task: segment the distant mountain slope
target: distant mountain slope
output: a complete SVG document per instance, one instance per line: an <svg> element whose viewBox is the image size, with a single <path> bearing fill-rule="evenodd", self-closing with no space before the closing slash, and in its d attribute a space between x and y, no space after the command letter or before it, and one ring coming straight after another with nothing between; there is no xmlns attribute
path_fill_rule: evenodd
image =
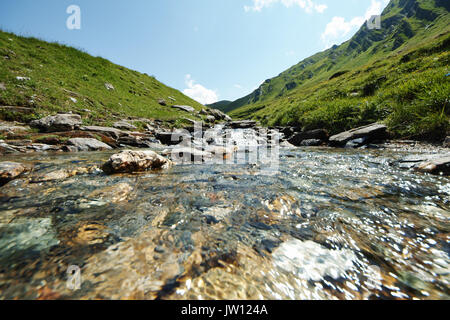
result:
<svg viewBox="0 0 450 320"><path fill-rule="evenodd" d="M232 103L232 101L224 100L211 104L206 105L211 108L220 110L220 111L225 112L232 111L230 110L232 109L228 110L228 106Z"/></svg>
<svg viewBox="0 0 450 320"><path fill-rule="evenodd" d="M435 137L442 136L448 128L449 100L449 77L444 76L449 72L450 18L450 0L392 0L382 13L382 28L378 30L369 30L365 24L360 29L350 40L304 60L274 78L266 80L260 87L249 95L233 102L226 107L232 116L242 118L254 118L270 125L285 125L290 124L304 127L305 129L323 127L335 132L372 121L386 120L392 131L401 136L417 137L431 134Z"/></svg>
<svg viewBox="0 0 450 320"><path fill-rule="evenodd" d="M0 105L30 107L35 108L35 113L41 115L62 111L71 111L84 114L87 121L108 120L114 117L141 117L165 120L174 120L189 116L193 118L198 117L170 107L172 105L189 105L200 111L203 106L180 92L161 83L154 78L112 63L102 58L94 57L73 48L58 44L45 42L37 39L20 37L13 34L0 31L0 82L4 90L0 89ZM163 106L158 103L158 99L163 99L167 102L167 106ZM113 86L108 89L109 84Z"/></svg>

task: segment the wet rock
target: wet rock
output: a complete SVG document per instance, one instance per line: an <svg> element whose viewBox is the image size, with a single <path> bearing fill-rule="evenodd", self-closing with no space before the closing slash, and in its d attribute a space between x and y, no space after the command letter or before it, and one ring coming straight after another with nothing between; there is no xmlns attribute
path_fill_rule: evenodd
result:
<svg viewBox="0 0 450 320"><path fill-rule="evenodd" d="M444 140L443 147L446 148L450 148L450 136L446 137L445 142Z"/></svg>
<svg viewBox="0 0 450 320"><path fill-rule="evenodd" d="M115 122L113 125L114 128L119 129L132 131L133 130L137 130L137 127L132 124L128 123L130 122L124 121L123 120L121 121Z"/></svg>
<svg viewBox="0 0 450 320"><path fill-rule="evenodd" d="M83 225L79 227L73 239L73 243L79 245L90 245L101 244L107 241L110 235L107 231L107 227L98 223L88 223Z"/></svg>
<svg viewBox="0 0 450 320"><path fill-rule="evenodd" d="M361 138L360 138L348 141L345 146L345 148L357 148L365 145L367 141L367 137L363 137Z"/></svg>
<svg viewBox="0 0 450 320"><path fill-rule="evenodd" d="M231 147L213 146L207 146L204 150L210 153L217 159L229 159L231 158L233 154L237 152L239 148L236 146Z"/></svg>
<svg viewBox="0 0 450 320"><path fill-rule="evenodd" d="M332 136L329 140L330 145L340 147L344 146L348 141L353 140L360 138L365 138L367 143L378 140L384 140L387 136L387 126L382 124L375 123L367 126L361 127Z"/></svg>
<svg viewBox="0 0 450 320"><path fill-rule="evenodd" d="M306 139L308 140L304 140L299 144L302 146L320 146L323 142L323 140L317 139Z"/></svg>
<svg viewBox="0 0 450 320"><path fill-rule="evenodd" d="M11 162L0 162L0 186L2 186L12 180L15 179L28 170L27 169L24 165L23 165L19 163Z"/></svg>
<svg viewBox="0 0 450 320"><path fill-rule="evenodd" d="M155 135L156 139L158 139L162 144L167 145L177 145L179 144L186 139L191 139L190 135L184 132L156 132Z"/></svg>
<svg viewBox="0 0 450 320"><path fill-rule="evenodd" d="M76 173L69 170L64 169L60 169L62 170L59 170L48 173L37 175L32 177L31 182L33 183L37 183L53 181L58 180L63 180L75 175Z"/></svg>
<svg viewBox="0 0 450 320"><path fill-rule="evenodd" d="M0 121L0 133L7 134L14 134L26 132L30 130L30 128L26 126L18 125L16 123L12 122L6 122Z"/></svg>
<svg viewBox="0 0 450 320"><path fill-rule="evenodd" d="M328 138L328 133L326 130L322 129L316 129L318 130L313 130L294 134L291 138L288 139L288 142L296 146L301 146L303 141L308 140L315 140L326 141Z"/></svg>
<svg viewBox="0 0 450 320"><path fill-rule="evenodd" d="M129 184L125 183L119 183L112 186L109 186L95 191L91 193L88 197L98 200L98 199L107 200L111 202L116 203L121 202L127 199L129 195L133 190L133 189Z"/></svg>
<svg viewBox="0 0 450 320"><path fill-rule="evenodd" d="M30 123L30 127L39 129L42 132L55 132L70 131L78 129L82 124L81 120L81 116L76 114L58 114L54 116L48 116L39 120L35 120Z"/></svg>
<svg viewBox="0 0 450 320"><path fill-rule="evenodd" d="M126 133L118 129L114 128L97 126L86 126L81 128L81 130L91 132L101 133L102 134L110 137L116 140L125 135L127 135Z"/></svg>
<svg viewBox="0 0 450 320"><path fill-rule="evenodd" d="M91 138L72 138L67 141L67 144L73 146L77 148L77 151L93 151L108 150L112 149L110 146L98 140Z"/></svg>
<svg viewBox="0 0 450 320"><path fill-rule="evenodd" d="M152 137L148 136L143 136L129 135L131 136L127 136L121 137L118 141L118 143L122 145L131 146L139 148L148 148L152 146L152 144L159 143L159 141Z"/></svg>
<svg viewBox="0 0 450 320"><path fill-rule="evenodd" d="M4 142L3 140L0 140L0 154L12 154L19 153L20 151Z"/></svg>
<svg viewBox="0 0 450 320"><path fill-rule="evenodd" d="M250 120L243 120L241 121L233 121L228 123L228 126L233 129L245 129L252 128L256 127L257 123L256 121Z"/></svg>
<svg viewBox="0 0 450 320"><path fill-rule="evenodd" d="M287 141L283 141L280 143L280 147L289 148L295 148L295 146Z"/></svg>
<svg viewBox="0 0 450 320"><path fill-rule="evenodd" d="M171 161L163 157L152 151L138 151L126 150L116 154L112 155L108 161L102 166L102 170L107 174L122 173L126 173L141 172L154 169L164 169L168 168L172 165Z"/></svg>
<svg viewBox="0 0 450 320"><path fill-rule="evenodd" d="M173 105L172 108L178 109L183 111L191 113L195 111L195 109L193 107L189 106L177 105Z"/></svg>
<svg viewBox="0 0 450 320"><path fill-rule="evenodd" d="M450 155L442 157L440 157L427 161L422 162L417 165L415 169L418 171L428 173L434 174L438 174L442 173L446 175L450 174Z"/></svg>

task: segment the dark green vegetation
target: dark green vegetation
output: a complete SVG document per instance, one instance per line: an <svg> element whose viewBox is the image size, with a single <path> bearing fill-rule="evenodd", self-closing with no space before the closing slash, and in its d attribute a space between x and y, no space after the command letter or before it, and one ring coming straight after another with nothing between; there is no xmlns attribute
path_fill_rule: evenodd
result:
<svg viewBox="0 0 450 320"><path fill-rule="evenodd" d="M228 107L232 102L233 101L223 100L212 104L206 105L211 108L217 109L223 112L227 112L232 110L234 109L229 109L229 107Z"/></svg>
<svg viewBox="0 0 450 320"><path fill-rule="evenodd" d="M189 105L200 111L203 106L174 89L166 86L158 81L153 77L114 64L100 57L93 57L88 54L70 47L54 43L48 43L37 39L20 37L12 34L0 31L0 82L7 90L0 89L0 105L28 107L35 108L32 114L17 116L4 111L0 114L1 118L7 120L29 120L60 111L71 111L81 113L86 123L107 123L118 117L140 117L153 119L182 121L183 117L198 118L185 112L171 108L171 104L184 105ZM163 99L167 102L167 106L163 106L158 103L158 99ZM105 87L105 83L113 84L114 90L109 90ZM30 78L18 81L17 77Z"/></svg>
<svg viewBox="0 0 450 320"><path fill-rule="evenodd" d="M267 125L287 125L300 126L306 129L327 128L332 134L376 121L385 121L394 136L399 137L435 140L443 138L449 130L450 92L449 60L450 56L450 0L392 0L382 14L382 30L370 30L364 25L349 41L308 58L272 79L268 80L251 94L228 105L226 110L233 110L230 114L235 117L256 119Z"/></svg>

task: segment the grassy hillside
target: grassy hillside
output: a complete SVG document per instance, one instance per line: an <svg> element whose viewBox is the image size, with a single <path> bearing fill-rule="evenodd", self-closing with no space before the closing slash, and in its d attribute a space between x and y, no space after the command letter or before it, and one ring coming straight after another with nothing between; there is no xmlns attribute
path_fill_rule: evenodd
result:
<svg viewBox="0 0 450 320"><path fill-rule="evenodd" d="M161 83L153 77L114 64L102 58L94 57L73 48L54 43L48 43L37 39L20 37L13 34L0 31L0 82L4 88L0 88L0 105L28 107L34 108L34 114L25 117L34 118L60 111L73 111L82 114L85 122L90 123L107 122L118 117L139 117L164 120L175 120L188 116L192 118L200 117L169 107L173 104L182 105L189 105L200 111L203 106L180 92ZM162 106L158 103L158 99L164 99L168 106ZM105 82L110 84L115 88L109 91L105 86ZM12 118L9 114L2 112L0 116L4 118ZM30 79L20 80L16 77L24 77ZM82 111L87 109L91 111Z"/></svg>
<svg viewBox="0 0 450 320"><path fill-rule="evenodd" d="M382 14L382 30L370 30L364 25L349 41L308 58L287 70L276 77L268 80L251 94L234 102L226 107L234 110L229 114L239 118L253 118L269 125L290 125L301 126L305 129L325 128L334 133L376 121L385 121L394 134L400 137L441 139L449 129L450 95L449 61L450 55L450 2L443 0L392 0Z"/></svg>
<svg viewBox="0 0 450 320"><path fill-rule="evenodd" d="M232 102L233 101L223 100L212 104L208 104L207 106L214 109L217 109L223 112L227 112L233 110L228 108L228 107Z"/></svg>

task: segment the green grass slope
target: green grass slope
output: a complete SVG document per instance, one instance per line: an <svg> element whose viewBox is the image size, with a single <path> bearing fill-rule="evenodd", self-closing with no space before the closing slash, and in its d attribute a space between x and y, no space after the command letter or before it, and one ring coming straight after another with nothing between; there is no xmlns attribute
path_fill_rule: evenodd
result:
<svg viewBox="0 0 450 320"><path fill-rule="evenodd" d="M395 136L426 139L442 139L449 129L450 95L449 59L450 55L450 2L445 0L392 0L382 13L382 30L369 30L365 25L348 41L304 60L272 79L267 80L253 93L228 105L231 116L238 118L251 118L256 119L267 125L291 125L300 126L305 129L326 128L332 133L338 132L376 121L385 121Z"/></svg>
<svg viewBox="0 0 450 320"><path fill-rule="evenodd" d="M0 31L0 82L4 86L3 91L0 87L0 106L17 106L34 108L34 113L28 118L36 118L45 115L63 111L71 111L81 113L86 123L95 123L112 121L118 117L130 117L166 120L179 120L187 116L194 118L198 117L170 107L171 104L188 105L200 111L203 106L180 92L161 83L153 77L126 68L112 63L100 57L95 57L76 49L55 43L49 43L33 38L26 38ZM162 106L158 104L158 99L164 99L169 106ZM12 118L3 110L0 114L0 118ZM105 83L113 84L114 90L107 90ZM31 80L17 80L17 77L27 77ZM175 98L174 102L169 97ZM82 111L87 109L91 111Z"/></svg>
<svg viewBox="0 0 450 320"><path fill-rule="evenodd" d="M224 100L214 103L206 105L211 108L219 110L226 113L227 112L232 110L231 108L229 111L228 107L232 102L233 101Z"/></svg>

